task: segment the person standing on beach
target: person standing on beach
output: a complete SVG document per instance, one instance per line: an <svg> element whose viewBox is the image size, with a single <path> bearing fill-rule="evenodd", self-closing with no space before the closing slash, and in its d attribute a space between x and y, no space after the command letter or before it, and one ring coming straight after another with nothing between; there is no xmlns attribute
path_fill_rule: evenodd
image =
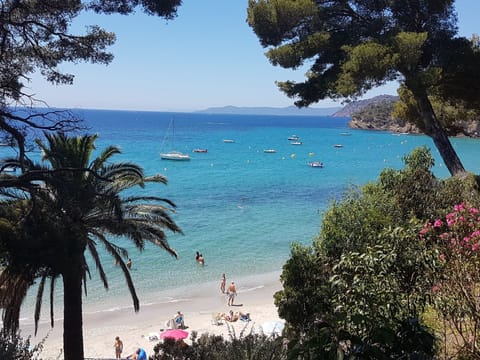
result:
<svg viewBox="0 0 480 360"><path fill-rule="evenodd" d="M226 278L225 273L223 273L221 279L220 289L222 293L225 293L226 282Z"/></svg>
<svg viewBox="0 0 480 360"><path fill-rule="evenodd" d="M116 359L120 359L121 358L121 354L123 350L123 343L120 339L119 336L116 336L114 344L115 353Z"/></svg>
<svg viewBox="0 0 480 360"><path fill-rule="evenodd" d="M234 283L233 280L229 286L228 291L228 304L229 306L233 306L234 299L236 295L236 288Z"/></svg>
<svg viewBox="0 0 480 360"><path fill-rule="evenodd" d="M128 269L131 269L132 265L132 261L129 257L127 264L126 265Z"/></svg>

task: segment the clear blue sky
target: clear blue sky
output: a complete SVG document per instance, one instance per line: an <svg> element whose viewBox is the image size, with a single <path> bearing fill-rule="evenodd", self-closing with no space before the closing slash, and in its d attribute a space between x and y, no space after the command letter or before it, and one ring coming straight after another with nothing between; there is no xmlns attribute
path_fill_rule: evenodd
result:
<svg viewBox="0 0 480 360"><path fill-rule="evenodd" d="M109 66L80 63L76 65L65 64L62 69L75 73L74 86L53 86L35 78L28 86L37 97L56 107L168 111L189 111L228 105L283 107L292 105L293 101L278 90L274 80L302 80L305 69L296 72L272 66L264 55L264 50L246 21L247 0L184 0L184 4L179 8L178 17L168 22L162 19L144 15L126 16L92 16L81 18L85 24L98 24L117 35L117 40L111 51L115 57ZM478 22L480 0L456 0L460 35L469 36L480 33ZM396 85L392 84L369 92L366 97L385 93L396 94ZM341 104L326 100L312 106L317 107L339 106Z"/></svg>

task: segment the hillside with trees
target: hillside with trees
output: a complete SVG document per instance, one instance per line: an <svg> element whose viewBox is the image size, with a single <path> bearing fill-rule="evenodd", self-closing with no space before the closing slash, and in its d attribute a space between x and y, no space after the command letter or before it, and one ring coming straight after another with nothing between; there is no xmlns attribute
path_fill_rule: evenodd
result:
<svg viewBox="0 0 480 360"><path fill-rule="evenodd" d="M386 95L381 95L368 99L351 102L342 109L334 114L334 116L351 116L349 127L356 129L387 131L398 133L404 133L419 134L423 131L412 122L407 120L399 114L398 108L402 105L400 98L396 96ZM480 118L474 114L466 112L464 113L457 112L451 116L448 115L448 110L443 104L443 108L439 113L441 122L449 136L455 136L480 137ZM434 107L441 106L434 101Z"/></svg>

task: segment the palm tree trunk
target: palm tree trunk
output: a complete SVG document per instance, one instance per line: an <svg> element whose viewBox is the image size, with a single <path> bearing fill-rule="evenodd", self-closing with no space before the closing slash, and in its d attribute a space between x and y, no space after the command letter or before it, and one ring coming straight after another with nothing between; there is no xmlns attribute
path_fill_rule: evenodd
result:
<svg viewBox="0 0 480 360"><path fill-rule="evenodd" d="M459 175L465 172L465 169L462 163L452 145L444 129L438 120L426 92L417 90L416 92L411 88L418 104L420 113L425 126L425 134L431 137L443 160L447 168L452 176Z"/></svg>
<svg viewBox="0 0 480 360"><path fill-rule="evenodd" d="M78 264L71 264L70 268L66 270L63 275L64 297L64 332L63 336L64 350L64 360L84 360L83 337L83 333L82 329L83 325L82 314L82 279L81 266Z"/></svg>

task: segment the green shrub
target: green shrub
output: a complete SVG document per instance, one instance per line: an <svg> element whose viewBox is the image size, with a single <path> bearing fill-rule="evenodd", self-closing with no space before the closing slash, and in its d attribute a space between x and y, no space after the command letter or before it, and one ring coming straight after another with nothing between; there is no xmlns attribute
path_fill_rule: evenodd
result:
<svg viewBox="0 0 480 360"><path fill-rule="evenodd" d="M41 359L39 356L43 348L43 344L45 339L39 344L35 346L31 347L30 338L24 339L18 335L14 335L6 334L0 331L0 359L5 360L34 360Z"/></svg>
<svg viewBox="0 0 480 360"><path fill-rule="evenodd" d="M230 337L229 341L222 336L207 334L203 334L197 338L197 333L193 331L191 336L192 344L188 345L182 341L176 341L172 339L165 339L162 343L158 343L154 348L154 355L150 356L150 360L222 360L226 359L233 360L279 360L286 359L286 355L282 337L268 337L264 335L250 333L245 336L243 330L237 338L236 334L229 327Z"/></svg>

